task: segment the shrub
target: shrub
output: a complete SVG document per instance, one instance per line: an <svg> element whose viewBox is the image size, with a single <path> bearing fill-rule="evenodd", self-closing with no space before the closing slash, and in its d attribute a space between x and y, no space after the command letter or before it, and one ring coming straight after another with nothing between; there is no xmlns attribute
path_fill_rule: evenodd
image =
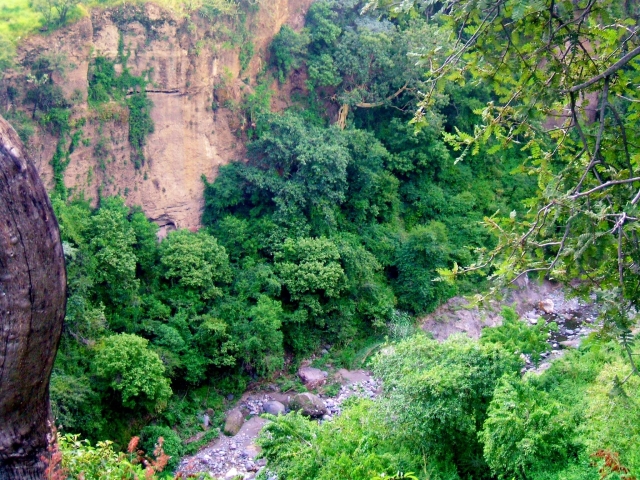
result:
<svg viewBox="0 0 640 480"><path fill-rule="evenodd" d="M109 441L97 442L96 446L91 446L88 440L80 440L78 435L67 435L58 436L58 444L62 456L60 466L61 473L69 478L81 478L85 480L132 480L140 478L156 478L155 475L145 476L145 472L142 466L132 463L133 458L121 453L117 453L113 448L113 443Z"/></svg>
<svg viewBox="0 0 640 480"><path fill-rule="evenodd" d="M142 450L149 453L154 451L160 437L164 440L162 446L165 454L171 457L167 464L167 469L173 471L177 466L184 452L184 447L182 441L176 432L170 428L165 426L159 426L151 425L142 429L140 436Z"/></svg>

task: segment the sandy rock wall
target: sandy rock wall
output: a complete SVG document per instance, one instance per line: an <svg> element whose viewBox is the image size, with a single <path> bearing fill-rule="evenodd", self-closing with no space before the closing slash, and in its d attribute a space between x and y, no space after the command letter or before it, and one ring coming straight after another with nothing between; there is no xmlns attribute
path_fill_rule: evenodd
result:
<svg viewBox="0 0 640 480"><path fill-rule="evenodd" d="M211 182L220 166L243 157L244 149L242 138L243 120L234 109L225 108L229 101L239 103L244 93L252 91L256 76L267 60L268 47L273 37L285 23L297 29L302 28L306 11L313 0L272 0L263 4L259 11L248 14L245 25L256 52L245 70L241 71L239 48L215 40L210 31L216 26L195 14L188 18L181 18L152 4L130 11L119 9L93 11L90 16L67 28L45 37L34 37L23 44L20 54L23 63L43 55L62 54L68 64L63 76L54 76L53 81L62 87L66 97L76 99L71 118L84 120L83 132L85 140L71 155L71 160L65 171L65 184L76 194L95 201L99 195L122 194L129 205L141 205L145 213L162 227L161 232L175 228L198 229L204 204L202 174ZM134 75L151 72L147 93L154 105L151 114L155 130L147 139L144 165L137 169L131 160L131 148L128 141L128 110L113 102L107 116L87 106L88 72L93 57L101 55L114 60L117 56L120 37L129 56L127 66ZM52 171L49 162L55 150L56 139L41 131L33 140L31 150L41 175L47 184L52 187ZM98 142L107 153L101 159L95 157ZM219 28L234 28L220 20Z"/></svg>

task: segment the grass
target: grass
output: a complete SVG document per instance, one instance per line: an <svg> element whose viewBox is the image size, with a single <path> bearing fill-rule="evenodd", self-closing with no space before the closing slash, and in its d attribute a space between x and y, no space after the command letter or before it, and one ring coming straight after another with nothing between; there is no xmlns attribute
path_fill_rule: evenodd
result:
<svg viewBox="0 0 640 480"><path fill-rule="evenodd" d="M42 25L42 15L31 8L29 0L0 0L0 38L13 43L38 30Z"/></svg>

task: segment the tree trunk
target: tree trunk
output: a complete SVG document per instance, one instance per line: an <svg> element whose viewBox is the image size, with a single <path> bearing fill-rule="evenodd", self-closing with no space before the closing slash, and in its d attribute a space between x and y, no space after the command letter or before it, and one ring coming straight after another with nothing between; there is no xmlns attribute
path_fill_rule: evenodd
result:
<svg viewBox="0 0 640 480"><path fill-rule="evenodd" d="M0 116L0 480L42 478L46 467L47 435L50 431L49 380L59 342L66 303L66 276L63 253L58 226L46 191L17 134L4 119Z"/></svg>

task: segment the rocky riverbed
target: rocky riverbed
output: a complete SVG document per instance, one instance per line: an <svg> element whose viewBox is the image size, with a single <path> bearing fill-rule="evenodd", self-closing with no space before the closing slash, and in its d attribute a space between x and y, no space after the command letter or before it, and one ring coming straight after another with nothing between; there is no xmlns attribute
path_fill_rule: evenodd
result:
<svg viewBox="0 0 640 480"><path fill-rule="evenodd" d="M541 354L543 360L537 365L533 364L527 356L525 370L540 373L550 367L551 361L563 355L567 349L579 347L583 339L591 333L601 327L601 323L599 319L600 309L595 303L595 297L587 301L576 298L567 298L562 290L558 290L552 292L545 298L522 315L522 320L526 321L533 325L537 325L544 322L547 326L553 322L557 325L557 329L551 330L548 341L549 349Z"/></svg>
<svg viewBox="0 0 640 480"><path fill-rule="evenodd" d="M193 456L184 458L177 469L184 477L198 473L208 473L218 479L231 479L242 478L246 480L253 479L265 464L264 460L256 459L259 449L255 443L256 438L267 420L261 417L262 413L280 414L288 412L292 408L300 408L310 416L320 421L330 421L341 413L342 405L347 399L355 396L373 399L381 392L380 381L372 377L369 371L359 370L351 371L342 369L335 373L335 380L343 383L335 396L317 395L308 392L299 394L292 392L246 393L228 414L225 429L231 436L221 434L219 438ZM305 367L299 371L300 378L306 381L308 387L321 387L326 381L329 373L316 369Z"/></svg>

